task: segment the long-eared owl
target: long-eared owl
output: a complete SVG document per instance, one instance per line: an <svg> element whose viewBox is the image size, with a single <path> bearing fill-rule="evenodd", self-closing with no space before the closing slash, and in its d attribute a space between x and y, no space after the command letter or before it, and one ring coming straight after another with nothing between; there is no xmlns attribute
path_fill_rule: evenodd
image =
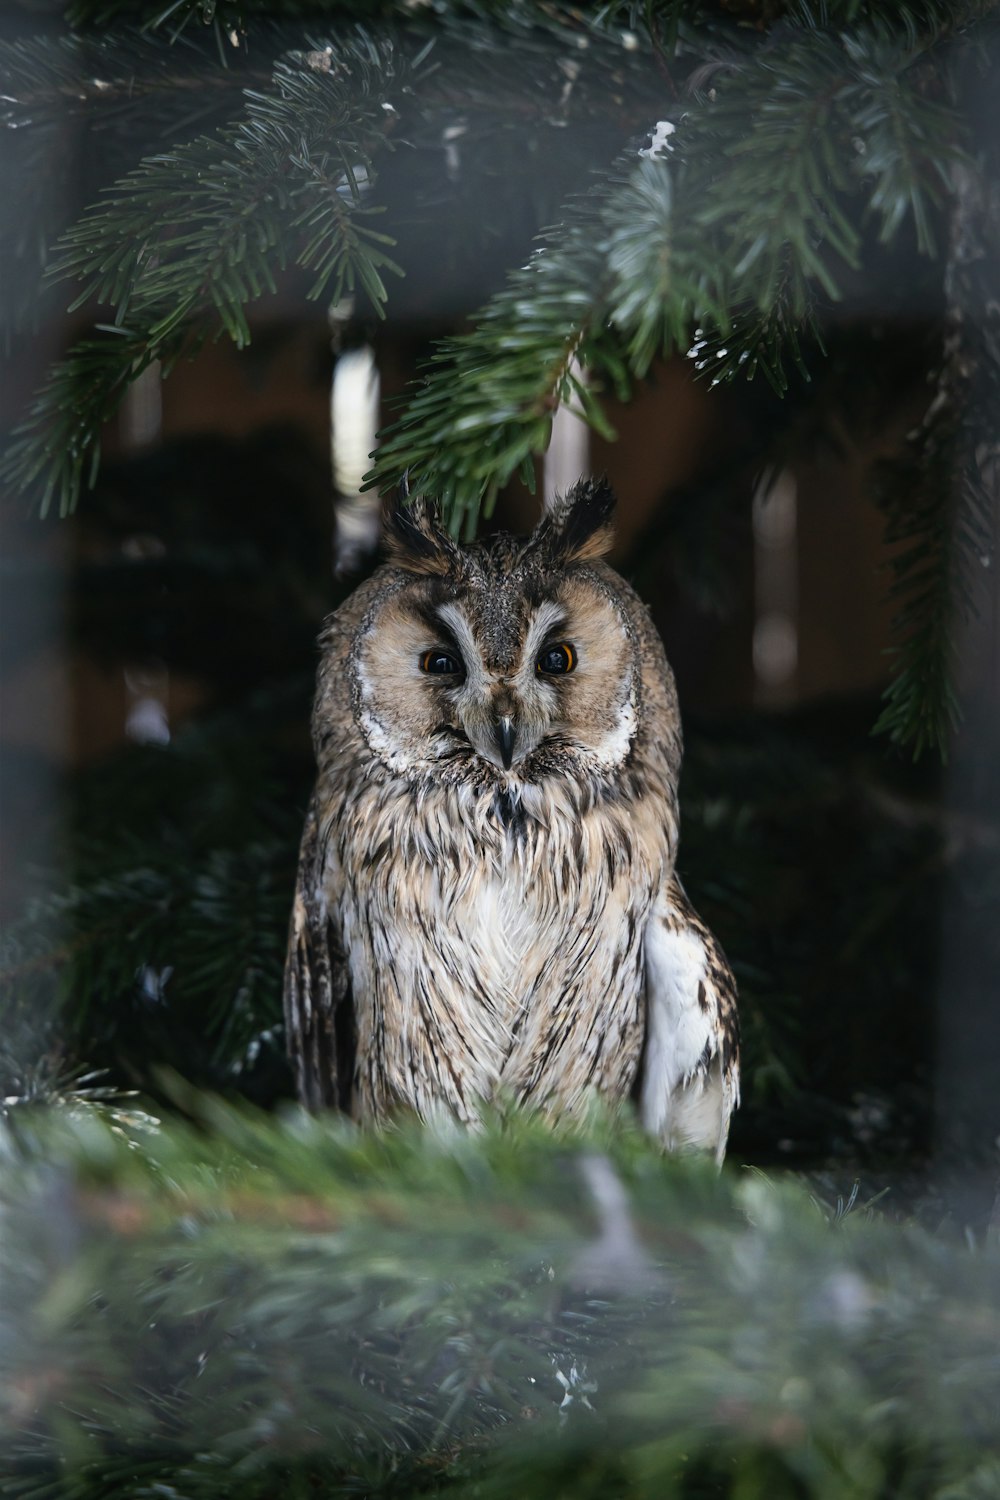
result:
<svg viewBox="0 0 1000 1500"><path fill-rule="evenodd" d="M551 504L529 537L497 536L462 547L443 530L433 507L421 500L396 506L387 522L389 560L331 616L324 631L312 727L318 774L303 839L284 988L287 1033L300 1096L310 1106L336 1105L363 1122L381 1122L400 1109L474 1122L484 1102L503 1098L561 1119L579 1115L590 1097L635 1098L643 1125L669 1148L705 1147L722 1157L739 1086L735 985L721 949L691 907L675 874L681 734L673 677L649 615L629 586L601 559L610 546L613 496L605 484L584 481Z"/></svg>

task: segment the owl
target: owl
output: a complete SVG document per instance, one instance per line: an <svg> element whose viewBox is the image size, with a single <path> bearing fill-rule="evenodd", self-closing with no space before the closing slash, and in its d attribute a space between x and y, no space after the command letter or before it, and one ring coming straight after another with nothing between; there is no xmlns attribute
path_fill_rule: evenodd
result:
<svg viewBox="0 0 1000 1500"><path fill-rule="evenodd" d="M337 1106L362 1123L380 1123L402 1111L474 1124L488 1102L503 1099L561 1120L579 1117L594 1097L635 1101L642 1124L669 1149L706 1148L721 1162L740 1085L734 979L719 944L692 908L675 873L681 733L673 677L649 614L631 588L602 559L611 545L614 498L605 482L583 481L549 505L529 537L499 535L462 547L448 534L427 500L398 501L386 522L388 561L331 616L324 629L312 726L318 773L302 843L285 978L286 1030L300 1097L310 1107Z"/></svg>

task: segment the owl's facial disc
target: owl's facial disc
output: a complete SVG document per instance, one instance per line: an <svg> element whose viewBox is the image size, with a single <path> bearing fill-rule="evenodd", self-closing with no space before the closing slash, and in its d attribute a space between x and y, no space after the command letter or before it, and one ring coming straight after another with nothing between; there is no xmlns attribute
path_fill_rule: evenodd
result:
<svg viewBox="0 0 1000 1500"><path fill-rule="evenodd" d="M542 678L564 676L577 662L577 651L561 639L566 627L565 610L550 601L519 617L513 609L499 629L489 610L476 610L473 600L443 602L434 612L435 619L461 659L461 675L455 678L449 701L455 716L454 731L466 739L479 758L516 777L558 722L560 705L556 696L546 690Z"/></svg>
<svg viewBox="0 0 1000 1500"><path fill-rule="evenodd" d="M621 609L599 579L581 568L552 583L546 598L511 575L484 579L482 586L447 589L420 580L395 592L370 616L357 641L354 655L359 723L372 749L385 764L402 773L447 775L448 780L486 772L488 781L532 781L557 772L607 771L623 762L637 727L638 653Z"/></svg>

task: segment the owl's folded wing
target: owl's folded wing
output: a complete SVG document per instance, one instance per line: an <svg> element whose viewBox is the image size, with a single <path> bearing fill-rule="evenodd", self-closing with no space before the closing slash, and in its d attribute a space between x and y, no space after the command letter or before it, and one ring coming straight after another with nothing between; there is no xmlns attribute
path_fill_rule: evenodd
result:
<svg viewBox="0 0 1000 1500"><path fill-rule="evenodd" d="M720 945L693 909L676 877L671 878L652 909L645 935L646 1031L638 1097L643 1126L672 1150L699 1148L711 1150L720 1164L724 1156L731 1114L739 1101L739 1037L735 981Z"/></svg>
<svg viewBox="0 0 1000 1500"><path fill-rule="evenodd" d="M284 982L284 1007L287 1045L296 1080L298 1096L309 1108L334 1107L349 1108L354 1058L348 1055L353 1031L349 973L336 928L327 911L322 891L315 794L307 812L300 853L297 882L291 919Z"/></svg>

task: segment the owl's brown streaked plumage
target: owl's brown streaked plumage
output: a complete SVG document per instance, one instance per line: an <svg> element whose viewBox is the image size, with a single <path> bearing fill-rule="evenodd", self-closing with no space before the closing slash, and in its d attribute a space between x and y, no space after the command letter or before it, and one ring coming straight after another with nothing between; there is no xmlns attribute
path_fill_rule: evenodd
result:
<svg viewBox="0 0 1000 1500"><path fill-rule="evenodd" d="M595 1092L612 1100L636 1096L643 1124L669 1147L707 1146L721 1159L738 1090L738 1036L733 978L721 950L688 903L674 872L681 737L673 678L647 611L627 584L600 559L610 542L611 493L603 484L582 483L550 507L530 538L497 537L462 548L443 532L426 504L393 513L388 562L332 616L324 632L312 727L319 774L304 833L286 973L286 1023L300 1095L310 1106L339 1105L361 1121L380 1122L401 1108L474 1122L483 1103L500 1095L559 1117L577 1116Z"/></svg>

